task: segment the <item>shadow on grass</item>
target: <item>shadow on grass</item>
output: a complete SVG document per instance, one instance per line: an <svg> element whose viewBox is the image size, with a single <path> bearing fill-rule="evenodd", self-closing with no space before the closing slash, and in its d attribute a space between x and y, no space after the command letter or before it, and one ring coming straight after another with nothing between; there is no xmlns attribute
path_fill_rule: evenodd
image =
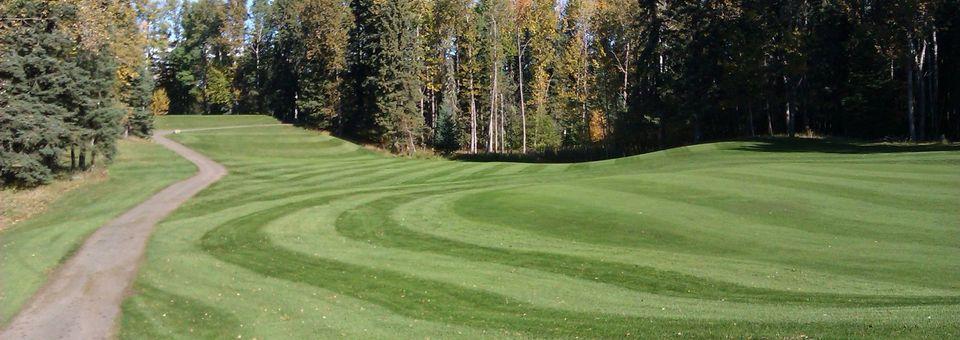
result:
<svg viewBox="0 0 960 340"><path fill-rule="evenodd" d="M628 156L625 154L608 148L598 147L591 147L561 148L532 151L525 153L490 153L468 154L464 153L454 154L447 158L454 160L469 162L502 162L525 163L576 163L589 162Z"/></svg>
<svg viewBox="0 0 960 340"><path fill-rule="evenodd" d="M896 143L871 143L853 140L837 139L812 139L790 138L759 138L750 140L758 143L740 146L737 150L764 152L805 152L849 154L907 153L949 151L960 151L960 144L955 143L947 144L940 143L920 144Z"/></svg>

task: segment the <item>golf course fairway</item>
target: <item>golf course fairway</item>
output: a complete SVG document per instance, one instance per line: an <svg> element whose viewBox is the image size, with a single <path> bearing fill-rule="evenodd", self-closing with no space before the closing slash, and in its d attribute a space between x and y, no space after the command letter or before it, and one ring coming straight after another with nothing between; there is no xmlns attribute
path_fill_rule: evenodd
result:
<svg viewBox="0 0 960 340"><path fill-rule="evenodd" d="M155 228L132 296L123 303L121 338L497 338L752 337L795 338L906 337L957 338L960 329L960 151L917 146L910 147L776 139L696 145L615 160L574 164L477 163L391 157L325 134L287 125L185 132L169 137L225 165L230 174L191 200ZM163 117L158 124L167 130L270 123L271 118L227 117Z"/></svg>

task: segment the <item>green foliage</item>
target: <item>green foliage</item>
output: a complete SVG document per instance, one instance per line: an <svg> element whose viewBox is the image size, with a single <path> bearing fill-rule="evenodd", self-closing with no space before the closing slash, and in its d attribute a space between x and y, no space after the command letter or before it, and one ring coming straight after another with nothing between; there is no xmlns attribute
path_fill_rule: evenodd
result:
<svg viewBox="0 0 960 340"><path fill-rule="evenodd" d="M439 149L446 151L453 151L459 149L457 132L458 128L457 124L458 118L461 113L459 110L459 90L457 84L455 71L452 59L447 57L442 98L435 125L434 138L433 144Z"/></svg>
<svg viewBox="0 0 960 340"><path fill-rule="evenodd" d="M194 113L200 111L206 114L231 112L232 107L230 85L234 80L234 73L224 71L232 61L228 40L221 37L227 19L225 3L219 0L201 0L196 2L185 1L182 5L179 27L181 34L175 46L165 61L161 64L160 85L166 89L171 101L170 112L174 114Z"/></svg>
<svg viewBox="0 0 960 340"><path fill-rule="evenodd" d="M133 88L127 91L130 96L125 100L126 114L123 120L123 127L126 132L142 138L148 137L152 134L154 114L152 111L154 109L153 100L163 101L166 100L166 103L157 103L157 108L158 112L165 104L169 109L169 99L165 97L165 93L162 93L163 97L155 98L154 85L154 80L152 75L145 66L138 73L137 79L132 83Z"/></svg>
<svg viewBox="0 0 960 340"><path fill-rule="evenodd" d="M103 9L120 17L114 23L86 22L90 27L77 31L77 22L91 20L88 4L27 0L15 0L0 8L4 29L0 34L0 104L2 166L0 170L0 184L31 186L48 182L55 173L68 167L85 169L99 158L111 159L116 153L116 140L124 130L143 136L150 135L151 117L147 111L153 80L145 68L145 61L138 50L137 35L129 4L117 3L105 4Z"/></svg>
<svg viewBox="0 0 960 340"><path fill-rule="evenodd" d="M534 150L554 149L558 148L562 145L563 139L558 125L554 118L547 114L540 112L536 112L530 117L531 131L529 139L530 144Z"/></svg>
<svg viewBox="0 0 960 340"><path fill-rule="evenodd" d="M341 91L347 67L348 35L353 25L353 17L348 7L342 0L301 0L300 4L290 4L297 11L286 18L290 21L286 27L292 31L282 37L291 40L284 44L293 50L292 66L296 73L296 107L304 116L303 121L314 127L328 129L337 128L341 125L342 99Z"/></svg>
<svg viewBox="0 0 960 340"><path fill-rule="evenodd" d="M16 23L0 34L0 100L0 183L29 186L45 183L52 179L53 172L61 168L60 159L69 147L83 145L86 137L110 133L109 127L99 124L107 113L99 102L110 103L113 74L109 63L101 67L77 61L93 57L86 54L77 57L68 34L59 28L60 22L71 20L75 14L75 7L63 4L28 0L17 0L2 8L1 17L21 17L42 19ZM112 152L111 140L99 149L108 153Z"/></svg>
<svg viewBox="0 0 960 340"><path fill-rule="evenodd" d="M907 1L864 6L846 1L727 1L693 2L574 0L560 2L523 0L417 0L398 5L386 0L256 0L246 10L237 0L205 0L184 3L173 51L156 63L161 85L169 93L172 113L271 113L284 120L376 142L400 152L422 146L449 148L446 129L451 128L461 149L512 152L522 148L524 136L553 144L559 135L560 147L577 148L594 145L596 135L615 153L633 153L700 141L769 134L810 134L877 138L903 136L905 123L921 138L937 135L956 137L956 82L942 75L953 68L951 42L956 39L957 4L949 2ZM448 62L453 62L457 103L446 100ZM246 29L236 23L245 12L251 15ZM919 114L907 124L908 103ZM230 92L234 100L227 106L222 95ZM240 30L249 37L239 49ZM459 112L448 125L448 112ZM232 91L221 91L227 82Z"/></svg>
<svg viewBox="0 0 960 340"><path fill-rule="evenodd" d="M383 144L398 152L415 152L417 146L421 143L423 124L423 117L417 108L422 98L420 72L423 67L422 51L417 41L417 22L412 2L400 0L388 0L381 3L374 3L376 16L374 23L376 34L373 39L376 53L374 55L374 74L371 80L375 87L374 93L377 110L374 114L375 120Z"/></svg>
<svg viewBox="0 0 960 340"><path fill-rule="evenodd" d="M95 162L97 155L102 155L110 159L116 154L116 139L120 136L122 129L121 122L125 114L125 110L113 91L116 80L116 65L112 56L107 53L100 53L81 57L80 66L88 73L88 78L83 82L81 87L83 98L79 113L73 122L79 128L75 136L75 142L80 148L91 152L91 163Z"/></svg>
<svg viewBox="0 0 960 340"><path fill-rule="evenodd" d="M206 101L216 109L213 110L220 111L225 110L232 105L234 98L230 80L224 70L218 67L211 67L207 70L206 79L206 85L203 89L202 97L206 98Z"/></svg>

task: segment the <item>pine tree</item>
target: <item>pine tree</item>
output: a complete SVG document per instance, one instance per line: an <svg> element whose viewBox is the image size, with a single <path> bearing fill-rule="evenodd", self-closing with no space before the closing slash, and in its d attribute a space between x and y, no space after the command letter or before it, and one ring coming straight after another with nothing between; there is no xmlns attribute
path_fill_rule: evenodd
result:
<svg viewBox="0 0 960 340"><path fill-rule="evenodd" d="M312 126L323 128L339 128L342 124L342 99L343 81L348 70L347 59L349 33L353 25L353 18L349 8L342 0L305 0L301 13L298 17L300 22L299 43L302 47L297 55L301 60L297 62L299 75L298 84L300 89L297 104L299 109L307 118Z"/></svg>
<svg viewBox="0 0 960 340"><path fill-rule="evenodd" d="M77 143L82 154L89 152L90 166L95 163L99 155L109 160L113 158L116 153L116 140L121 134L121 121L124 115L124 108L113 92L116 80L115 76L117 67L113 57L108 53L104 53L101 49L101 53L87 52L80 55L79 66L85 70L88 78L83 81L81 88L83 101L75 121L79 129L78 139ZM80 162L81 167L85 166L84 162Z"/></svg>
<svg viewBox="0 0 960 340"><path fill-rule="evenodd" d="M423 126L423 117L419 112L417 107L422 95L420 91L422 84L419 75L423 67L423 61L417 40L417 30L415 13L412 8L413 3L402 0L389 0L377 5L377 34L375 42L376 52L373 56L375 64L374 78L376 111L374 116L381 136L381 143L397 151L410 153L415 152L421 141Z"/></svg>
<svg viewBox="0 0 960 340"><path fill-rule="evenodd" d="M70 36L60 29L61 22L75 17L75 10L73 6L53 2L29 0L15 0L0 8L0 16L10 18L34 18L38 19L4 23L0 35L0 122L0 184L8 183L16 185L31 186L45 183L51 180L53 172L60 168L59 160L81 130L70 122L76 122L78 112L84 103L84 95L77 90L82 88L88 74L75 63L75 58L69 53L74 49Z"/></svg>
<svg viewBox="0 0 960 340"><path fill-rule="evenodd" d="M149 137L153 129L153 115L150 110L154 89L153 78L147 67L143 66L138 72L138 76L131 89L129 97L125 101L125 108L127 112L123 120L124 134L131 134L143 138ZM168 101L166 105L170 105Z"/></svg>

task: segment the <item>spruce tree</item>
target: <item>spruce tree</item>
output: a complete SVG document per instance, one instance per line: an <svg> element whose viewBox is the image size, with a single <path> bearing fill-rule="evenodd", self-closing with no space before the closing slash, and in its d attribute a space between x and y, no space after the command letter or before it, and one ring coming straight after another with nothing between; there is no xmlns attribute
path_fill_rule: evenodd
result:
<svg viewBox="0 0 960 340"><path fill-rule="evenodd" d="M33 18L29 20L2 23L3 27L0 37L0 122L0 183L28 186L46 183L52 179L52 173L60 167L59 160L81 131L77 125L71 125L84 101L84 94L79 92L88 75L76 63L71 53L73 47L69 36L59 28L62 20L66 20L75 15L75 7L55 2L28 0L18 0L8 3L2 10L1 16L7 18Z"/></svg>
<svg viewBox="0 0 960 340"><path fill-rule="evenodd" d="M100 155L111 160L116 152L116 140L120 135L122 129L121 122L124 112L124 107L117 99L114 92L116 68L116 63L110 54L101 51L100 53L92 52L81 52L79 66L85 70L87 77L81 84L82 102L74 123L79 127L78 142L81 152L89 152L91 166ZM81 166L87 165L82 162Z"/></svg>
<svg viewBox="0 0 960 340"><path fill-rule="evenodd" d="M297 71L300 76L298 80L299 96L297 103L298 109L304 114L307 121L311 126L328 129L341 127L342 120L341 94L344 76L347 70L348 36L353 23L353 17L348 6L339 0L302 0L303 4L296 19L299 26L296 33L297 41Z"/></svg>
<svg viewBox="0 0 960 340"><path fill-rule="evenodd" d="M376 69L374 73L375 83L375 99L377 110L374 115L381 138L381 142L394 150L404 152L415 152L421 138L424 120L417 107L420 101L422 81L419 76L423 62L417 38L417 28L413 3L402 0L390 0L378 5L377 20L376 53L373 57Z"/></svg>
<svg viewBox="0 0 960 340"><path fill-rule="evenodd" d="M150 111L150 107L154 89L153 82L153 78L147 67L140 67L134 80L129 83L130 89L127 89L128 97L123 100L125 107L126 113L123 120L123 127L125 135L131 134L142 138L149 137L153 129L153 115Z"/></svg>

